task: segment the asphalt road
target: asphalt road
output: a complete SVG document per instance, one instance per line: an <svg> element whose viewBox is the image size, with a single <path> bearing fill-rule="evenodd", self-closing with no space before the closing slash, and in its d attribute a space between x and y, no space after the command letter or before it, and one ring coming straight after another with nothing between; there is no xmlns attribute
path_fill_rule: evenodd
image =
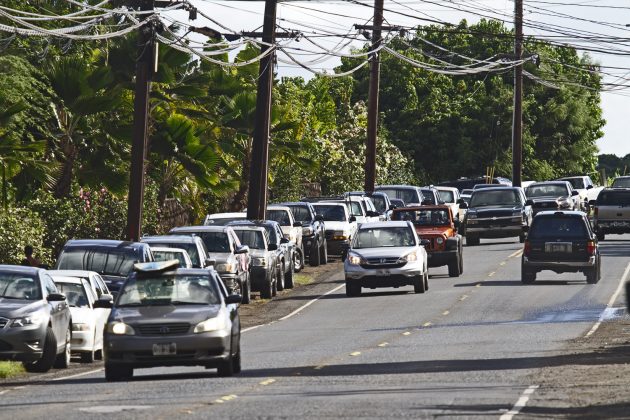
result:
<svg viewBox="0 0 630 420"><path fill-rule="evenodd" d="M540 368L562 364L563 348L567 341L586 335L599 319L619 315L623 310L605 310L626 272L630 250L630 236L613 237L602 244L603 254L602 279L598 285L587 285L582 274L541 273L533 286L520 283L520 244L516 241L482 241L481 247L466 247L464 274L458 278L448 278L446 267L431 269L430 290L425 294L413 294L410 288L366 290L360 298L346 298L343 287L317 301L297 314L281 321L247 331L243 336L243 373L232 378L217 378L214 370L199 368L137 369L132 382L106 383L102 370L56 381L0 390L0 418L98 418L110 415L139 418L337 418L380 418L397 417L420 418L498 418L515 413L528 396L536 392L536 376ZM625 296L621 292L612 307L622 308ZM343 272L336 277L342 285Z"/></svg>

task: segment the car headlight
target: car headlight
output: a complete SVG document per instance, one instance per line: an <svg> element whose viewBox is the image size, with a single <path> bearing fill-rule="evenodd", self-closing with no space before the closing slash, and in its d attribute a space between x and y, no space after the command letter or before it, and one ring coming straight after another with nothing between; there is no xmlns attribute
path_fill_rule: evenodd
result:
<svg viewBox="0 0 630 420"><path fill-rule="evenodd" d="M223 263L221 264L217 264L216 267L216 271L221 272L231 272L235 271L235 264L231 263Z"/></svg>
<svg viewBox="0 0 630 420"><path fill-rule="evenodd" d="M14 319L11 323L11 327L17 327L34 326L38 325L42 323L44 319L41 314L35 314L28 316Z"/></svg>
<svg viewBox="0 0 630 420"><path fill-rule="evenodd" d="M414 251L412 252L399 258L398 262L414 262L418 260L418 256L416 251Z"/></svg>
<svg viewBox="0 0 630 420"><path fill-rule="evenodd" d="M475 213L471 213L469 210L467 213L467 218L470 219L475 219L477 218L477 214Z"/></svg>
<svg viewBox="0 0 630 420"><path fill-rule="evenodd" d="M351 265L359 265L363 262L363 258L359 255L358 254L350 253L347 258L348 263Z"/></svg>
<svg viewBox="0 0 630 420"><path fill-rule="evenodd" d="M561 208L566 208L570 207L571 203L570 202L567 198L560 198L556 200L557 205Z"/></svg>
<svg viewBox="0 0 630 420"><path fill-rule="evenodd" d="M89 324L81 323L73 323L72 326L72 331L88 331L90 330L90 326Z"/></svg>
<svg viewBox="0 0 630 420"><path fill-rule="evenodd" d="M266 267L267 265L267 259L264 257L256 257L252 259L252 264L253 266L262 267Z"/></svg>
<svg viewBox="0 0 630 420"><path fill-rule="evenodd" d="M444 243L444 238L442 237L437 237L436 239L436 243L440 245Z"/></svg>
<svg viewBox="0 0 630 420"><path fill-rule="evenodd" d="M314 230L311 226L307 226L302 228L302 232L303 236L310 236L314 234Z"/></svg>
<svg viewBox="0 0 630 420"><path fill-rule="evenodd" d="M333 240L345 240L349 239L349 235L348 232L342 231L334 231L333 234Z"/></svg>
<svg viewBox="0 0 630 420"><path fill-rule="evenodd" d="M229 329L229 325L227 317L221 312L218 316L208 319L197 324L194 329L194 333L200 333L216 331L220 330Z"/></svg>
<svg viewBox="0 0 630 420"><path fill-rule="evenodd" d="M115 321L107 324L106 328L107 332L116 335L135 335L134 329L129 325L119 321Z"/></svg>

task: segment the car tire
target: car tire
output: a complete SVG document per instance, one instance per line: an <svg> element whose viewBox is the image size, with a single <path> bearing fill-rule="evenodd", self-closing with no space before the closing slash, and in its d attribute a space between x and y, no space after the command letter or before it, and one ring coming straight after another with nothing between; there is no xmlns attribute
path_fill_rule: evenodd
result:
<svg viewBox="0 0 630 420"><path fill-rule="evenodd" d="M585 273L586 275L586 279L588 284L597 284L599 281L601 277L601 269L599 261L594 267Z"/></svg>
<svg viewBox="0 0 630 420"><path fill-rule="evenodd" d="M526 239L526 235L525 233L521 233L519 236L519 243L524 243Z"/></svg>
<svg viewBox="0 0 630 420"><path fill-rule="evenodd" d="M605 233L601 232L601 233L599 232L596 234L598 241L604 241L605 239Z"/></svg>
<svg viewBox="0 0 630 420"><path fill-rule="evenodd" d="M293 254L293 269L295 273L299 273L304 267L304 252L303 248L299 247L300 248L296 248L295 252Z"/></svg>
<svg viewBox="0 0 630 420"><path fill-rule="evenodd" d="M95 352L95 359L98 360L103 360L103 351L104 350L100 349L96 351Z"/></svg>
<svg viewBox="0 0 630 420"><path fill-rule="evenodd" d="M56 355L57 343L52 328L48 325L45 336L42 357L34 363L23 362L23 366L27 372L36 372L40 373L47 372L51 369L55 361Z"/></svg>
<svg viewBox="0 0 630 420"><path fill-rule="evenodd" d="M469 246L477 246L480 244L480 240L479 237L475 236L466 236L466 245Z"/></svg>
<svg viewBox="0 0 630 420"><path fill-rule="evenodd" d="M328 253L326 244L325 243L321 245L320 252L320 264L323 265L327 264L328 260Z"/></svg>
<svg viewBox="0 0 630 420"><path fill-rule="evenodd" d="M133 367L128 366L124 366L107 363L105 363L105 377L106 381L110 382L114 382L126 380L130 379L133 375Z"/></svg>
<svg viewBox="0 0 630 420"><path fill-rule="evenodd" d="M448 263L448 273L449 277L459 277L460 273L460 258L461 258L460 254L456 254L454 258Z"/></svg>
<svg viewBox="0 0 630 420"><path fill-rule="evenodd" d="M283 262L282 261L280 270L276 277L276 290L279 291L283 291L285 287L285 263Z"/></svg>
<svg viewBox="0 0 630 420"><path fill-rule="evenodd" d="M271 292L272 297L275 297L277 295L278 287L278 273L276 272L272 280L272 288Z"/></svg>
<svg viewBox="0 0 630 420"><path fill-rule="evenodd" d="M290 289L294 288L294 275L295 271L294 266L295 265L291 264L289 270L286 275L285 278L285 288Z"/></svg>
<svg viewBox="0 0 630 420"><path fill-rule="evenodd" d="M234 374L236 374L240 373L242 369L241 366L241 354L240 345L239 347L236 354L232 357L232 369Z"/></svg>
<svg viewBox="0 0 630 420"><path fill-rule="evenodd" d="M311 249L311 251L309 257L309 265L313 267L316 267L320 265L320 249L318 245L317 247L317 243L316 241L314 245Z"/></svg>
<svg viewBox="0 0 630 420"><path fill-rule="evenodd" d="M521 280L523 284L531 284L535 282L536 278L536 273L537 272L528 270L522 265L521 270Z"/></svg>
<svg viewBox="0 0 630 420"><path fill-rule="evenodd" d="M64 349L62 353L57 355L54 363L54 367L63 369L68 368L70 364L71 354L71 326L69 325L66 331L66 335Z"/></svg>
<svg viewBox="0 0 630 420"><path fill-rule="evenodd" d="M244 304L249 304L251 301L251 282L250 273L248 272L246 276L246 280L244 285L241 287L242 299L241 303Z"/></svg>
<svg viewBox="0 0 630 420"><path fill-rule="evenodd" d="M80 357L81 363L92 363L95 361L95 357L96 351L93 347L92 351L88 352L84 352L80 353ZM93 346L96 346L96 332L95 334L93 344Z"/></svg>
<svg viewBox="0 0 630 420"><path fill-rule="evenodd" d="M356 297L361 295L361 286L358 284L346 281L345 285L346 287L346 296L349 297Z"/></svg>
<svg viewBox="0 0 630 420"><path fill-rule="evenodd" d="M425 271L424 282L425 280L425 291L428 291L429 289L429 277L428 268L426 268Z"/></svg>
<svg viewBox="0 0 630 420"><path fill-rule="evenodd" d="M269 279L263 287L260 292L261 298L266 299L271 299L273 295L273 287L274 279L272 274Z"/></svg>
<svg viewBox="0 0 630 420"><path fill-rule="evenodd" d="M223 361L218 364L217 369L217 375L220 377L229 377L233 376L234 372L234 358L231 353L232 349L230 347L230 353L228 359Z"/></svg>
<svg viewBox="0 0 630 420"><path fill-rule="evenodd" d="M426 289L426 286L427 282L426 277L428 273L425 271L426 272L416 278L414 284L414 292L417 293L425 293Z"/></svg>
<svg viewBox="0 0 630 420"><path fill-rule="evenodd" d="M463 275L464 273L463 251L463 248L460 240L460 244L458 248L459 256L459 271L460 275Z"/></svg>

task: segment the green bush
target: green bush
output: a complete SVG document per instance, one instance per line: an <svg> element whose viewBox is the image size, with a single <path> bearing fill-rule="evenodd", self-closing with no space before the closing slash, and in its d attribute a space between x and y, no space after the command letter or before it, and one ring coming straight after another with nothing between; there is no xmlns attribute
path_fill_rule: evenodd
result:
<svg viewBox="0 0 630 420"><path fill-rule="evenodd" d="M30 209L10 207L0 214L0 263L7 264L19 264L24 257L24 246L31 245L34 249L34 255L44 264L52 264L52 257L51 249L45 245L45 241L47 230L45 225L37 213Z"/></svg>

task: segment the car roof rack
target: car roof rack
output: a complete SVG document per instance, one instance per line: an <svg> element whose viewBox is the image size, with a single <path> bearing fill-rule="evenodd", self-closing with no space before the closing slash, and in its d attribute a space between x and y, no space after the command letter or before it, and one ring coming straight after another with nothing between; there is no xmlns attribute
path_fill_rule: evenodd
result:
<svg viewBox="0 0 630 420"><path fill-rule="evenodd" d="M347 198L342 195L339 195L335 196L322 196L302 197L299 201L314 203L312 202L316 202L324 200L345 200L345 198Z"/></svg>
<svg viewBox="0 0 630 420"><path fill-rule="evenodd" d="M138 263L134 264L133 268L137 273L148 274L153 274L160 273L172 270L179 268L180 264L179 260L175 259L164 261L158 261L143 263Z"/></svg>

